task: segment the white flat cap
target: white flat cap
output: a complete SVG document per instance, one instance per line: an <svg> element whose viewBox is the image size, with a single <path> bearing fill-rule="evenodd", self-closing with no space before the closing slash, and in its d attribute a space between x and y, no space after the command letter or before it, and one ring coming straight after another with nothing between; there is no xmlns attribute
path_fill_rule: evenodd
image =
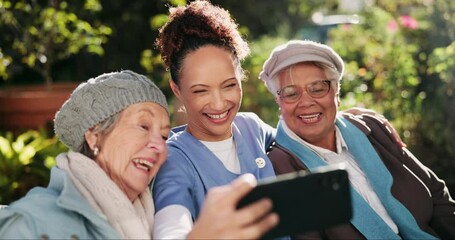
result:
<svg viewBox="0 0 455 240"><path fill-rule="evenodd" d="M270 81L273 80L274 76L287 67L300 62L305 62L312 61L324 63L337 69L342 77L344 70L344 63L340 56L330 47L326 45L307 40L290 40L286 44L280 45L274 48L269 58L265 62L262 70L259 76L268 86Z"/></svg>

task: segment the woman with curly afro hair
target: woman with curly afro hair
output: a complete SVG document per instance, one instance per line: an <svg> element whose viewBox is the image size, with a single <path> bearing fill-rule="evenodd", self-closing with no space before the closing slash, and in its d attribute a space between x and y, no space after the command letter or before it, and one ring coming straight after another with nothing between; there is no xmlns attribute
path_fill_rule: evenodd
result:
<svg viewBox="0 0 455 240"><path fill-rule="evenodd" d="M272 165L264 151L274 139L275 129L266 124L254 113L238 113L242 98L242 88L241 81L245 75L240 63L249 53L248 45L238 32L237 25L226 10L213 5L207 1L194 1L185 6L170 8L169 20L161 29L156 44L171 75L170 86L175 95L183 103L187 116L187 124L173 129L174 135L167 141L168 149L168 158L155 179L153 189L156 211L154 239L179 239L192 236L193 232L188 232L203 221L196 222L208 191L214 187L227 184L244 174L254 175L257 180L275 176ZM234 208L240 198L236 198L218 209L217 216L226 216L224 222L207 222L207 224L219 224L220 229L229 226L239 230L227 232L227 238L258 238L267 230L278 221L276 213L270 214L270 200L260 201L254 204L254 210ZM246 232L251 235L239 235Z"/></svg>

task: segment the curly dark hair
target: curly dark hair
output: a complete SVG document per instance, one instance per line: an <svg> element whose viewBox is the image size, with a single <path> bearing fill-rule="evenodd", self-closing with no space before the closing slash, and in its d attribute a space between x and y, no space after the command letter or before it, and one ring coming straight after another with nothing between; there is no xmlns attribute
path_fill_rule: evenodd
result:
<svg viewBox="0 0 455 240"><path fill-rule="evenodd" d="M196 0L185 6L173 7L169 8L169 20L160 30L158 39L156 40L155 45L159 50L162 58L166 66L170 71L173 80L177 85L179 82L179 76L183 60L186 55L206 45L212 45L223 48L232 53L237 61L243 60L249 53L249 47L238 31L238 26L227 10L213 5L209 1L203 0Z"/></svg>

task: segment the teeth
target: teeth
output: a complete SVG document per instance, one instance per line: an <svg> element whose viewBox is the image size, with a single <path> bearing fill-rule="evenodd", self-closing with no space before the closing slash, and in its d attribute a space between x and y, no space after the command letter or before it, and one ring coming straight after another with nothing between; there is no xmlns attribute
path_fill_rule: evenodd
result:
<svg viewBox="0 0 455 240"><path fill-rule="evenodd" d="M151 171L150 170L154 165L154 164L148 161L141 159L133 159L133 162L137 164L135 165L139 168L143 169L147 171Z"/></svg>
<svg viewBox="0 0 455 240"><path fill-rule="evenodd" d="M316 123L318 121L320 114L314 114L310 115L301 115L299 116L303 122L309 124Z"/></svg>
<svg viewBox="0 0 455 240"><path fill-rule="evenodd" d="M311 115L300 115L299 117L303 119L308 119L315 118L319 116L319 113Z"/></svg>
<svg viewBox="0 0 455 240"><path fill-rule="evenodd" d="M216 119L220 119L226 117L228 113L228 111L227 111L223 113L218 115L208 114L207 115L211 118Z"/></svg>

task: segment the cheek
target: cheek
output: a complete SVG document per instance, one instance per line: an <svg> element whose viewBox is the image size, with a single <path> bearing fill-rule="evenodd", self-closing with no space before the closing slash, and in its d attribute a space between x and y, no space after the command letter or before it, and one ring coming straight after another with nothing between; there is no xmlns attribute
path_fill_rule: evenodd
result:
<svg viewBox="0 0 455 240"><path fill-rule="evenodd" d="M185 102L183 102L187 114L190 114L195 113L201 110L206 103L205 102L204 98L196 96L190 99L185 99Z"/></svg>
<svg viewBox="0 0 455 240"><path fill-rule="evenodd" d="M290 115L294 112L296 108L296 104L282 104L278 105L280 106L280 111L283 116Z"/></svg>
<svg viewBox="0 0 455 240"><path fill-rule="evenodd" d="M224 98L227 100L236 104L240 104L241 101L243 96L242 87L241 89L240 84L238 88L232 89L224 94Z"/></svg>
<svg viewBox="0 0 455 240"><path fill-rule="evenodd" d="M134 138L125 134L124 136L113 136L104 143L104 149L105 147L104 156L105 157L104 161L106 161L110 168L119 169L126 167L134 153L140 151L140 140L137 136Z"/></svg>
<svg viewBox="0 0 455 240"><path fill-rule="evenodd" d="M129 161L129 157L131 156L131 150L130 146L127 145L129 144L113 144L111 145L106 147L106 152L104 161L106 161L106 165L112 170L116 171L117 172L121 169L125 168Z"/></svg>
<svg viewBox="0 0 455 240"><path fill-rule="evenodd" d="M331 109L335 108L334 112L335 111L337 111L337 107L338 107L340 103L338 94L337 94L333 92L331 94L327 95L327 97L320 100L320 104L326 108L327 109Z"/></svg>
<svg viewBox="0 0 455 240"><path fill-rule="evenodd" d="M182 103L188 111L188 109L197 109L204 105L205 103L210 101L209 97L207 96L200 96L196 94L187 94L186 92L182 94L182 98L181 99Z"/></svg>
<svg viewBox="0 0 455 240"><path fill-rule="evenodd" d="M240 98L242 98L243 94L243 92L242 87L240 82L238 86L239 86L239 87L235 89L235 91L236 95Z"/></svg>

